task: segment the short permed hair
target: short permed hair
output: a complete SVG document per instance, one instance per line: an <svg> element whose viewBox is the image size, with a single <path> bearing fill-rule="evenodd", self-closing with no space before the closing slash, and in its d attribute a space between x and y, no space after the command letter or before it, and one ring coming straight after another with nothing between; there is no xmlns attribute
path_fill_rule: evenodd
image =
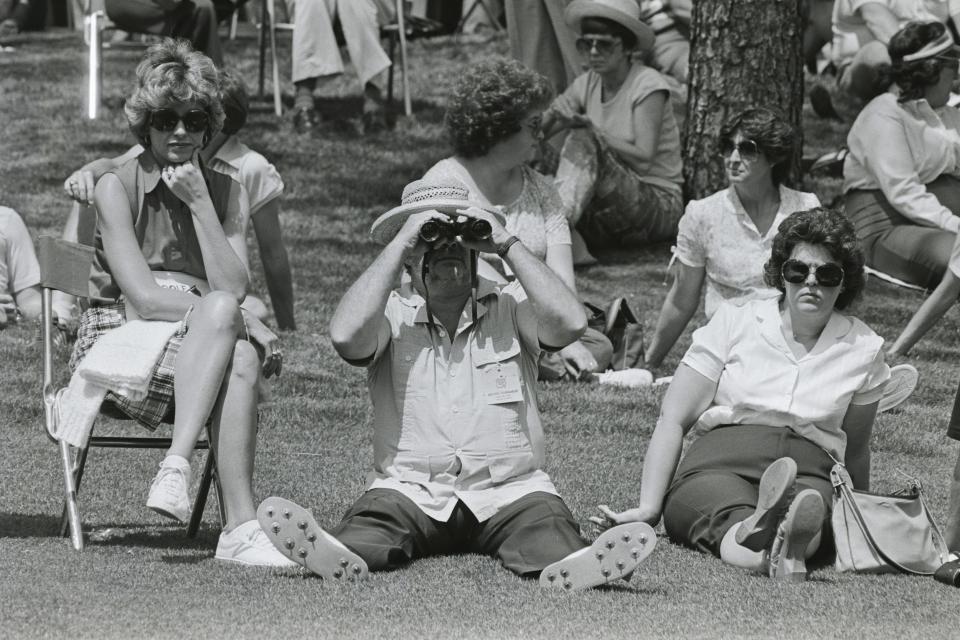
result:
<svg viewBox="0 0 960 640"><path fill-rule="evenodd" d="M547 106L552 94L548 81L540 74L511 59L495 58L478 64L462 76L455 86L448 102L445 117L445 125L455 154L468 158L480 157L488 153L493 146L521 130L524 119L532 110Z"/></svg>
<svg viewBox="0 0 960 640"><path fill-rule="evenodd" d="M748 109L729 118L721 127L719 140L732 139L738 131L742 136L755 142L763 155L772 165L771 177L775 185L781 185L787 177L790 169L790 159L798 142L795 128L789 124L783 115L772 109L760 107Z"/></svg>
<svg viewBox="0 0 960 640"><path fill-rule="evenodd" d="M149 146L149 112L179 103L196 103L207 112L210 118L210 128L205 134L205 142L221 129L225 117L220 97L219 73L211 58L194 50L187 40L166 38L148 49L136 69L137 85L123 107L131 132L145 146Z"/></svg>
<svg viewBox="0 0 960 640"><path fill-rule="evenodd" d="M888 45L888 50L892 63L888 74L890 79L900 88L899 101L916 100L922 98L926 89L939 82L942 69L951 62L937 57L905 62L902 57L918 51L926 45L940 38L946 31L946 26L939 22L910 22L892 36Z"/></svg>
<svg viewBox="0 0 960 640"><path fill-rule="evenodd" d="M859 296L865 285L864 270L864 257L853 226L842 213L827 207L819 207L791 214L779 226L773 242L771 256L764 266L764 282L785 294L785 287L781 273L783 264L788 260L798 244L805 243L825 248L844 270L844 278L834 307L839 310L845 309Z"/></svg>

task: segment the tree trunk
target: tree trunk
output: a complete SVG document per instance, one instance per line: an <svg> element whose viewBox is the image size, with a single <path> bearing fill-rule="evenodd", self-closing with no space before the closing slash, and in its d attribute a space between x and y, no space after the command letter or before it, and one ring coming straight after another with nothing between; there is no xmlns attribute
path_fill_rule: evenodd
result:
<svg viewBox="0 0 960 640"><path fill-rule="evenodd" d="M687 199L699 199L728 186L718 151L718 137L721 126L731 116L749 107L777 108L797 130L798 140L788 184L798 181L802 141L801 117L803 97L802 27L800 0L695 0L692 14L689 92L684 145L684 173Z"/></svg>

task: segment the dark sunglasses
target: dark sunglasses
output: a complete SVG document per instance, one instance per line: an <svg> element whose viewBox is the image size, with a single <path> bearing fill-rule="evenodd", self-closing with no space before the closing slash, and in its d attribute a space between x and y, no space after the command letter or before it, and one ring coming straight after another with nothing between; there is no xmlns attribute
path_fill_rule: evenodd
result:
<svg viewBox="0 0 960 640"><path fill-rule="evenodd" d="M609 55L615 50L617 45L621 43L620 39L612 36L581 36L576 39L575 43L577 51L583 55L588 55L594 51L601 55Z"/></svg>
<svg viewBox="0 0 960 640"><path fill-rule="evenodd" d="M817 283L824 287L835 287L842 284L845 274L842 267L834 263L826 263L815 268L814 273ZM785 282L793 284L801 284L805 282L812 268L807 263L794 259L789 259L782 264L781 274Z"/></svg>
<svg viewBox="0 0 960 640"><path fill-rule="evenodd" d="M191 133L198 133L208 131L210 123L210 118L207 112L201 109L192 109L181 116L175 110L165 108L156 110L150 113L149 123L151 127L161 132L170 132L177 128L178 123L182 121L185 130Z"/></svg>
<svg viewBox="0 0 960 640"><path fill-rule="evenodd" d="M760 155L760 151L757 143L752 140L746 139L741 140L738 144L734 144L732 139L727 138L720 140L719 148L723 157L728 157L732 154L734 150L738 151L741 159L752 161L758 159Z"/></svg>

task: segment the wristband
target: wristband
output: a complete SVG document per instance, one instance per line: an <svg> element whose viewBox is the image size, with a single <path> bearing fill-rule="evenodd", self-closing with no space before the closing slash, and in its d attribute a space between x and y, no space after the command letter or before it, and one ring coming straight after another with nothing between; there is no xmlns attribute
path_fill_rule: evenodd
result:
<svg viewBox="0 0 960 640"><path fill-rule="evenodd" d="M510 248L516 243L520 241L516 236L511 236L496 252L501 259L505 259L506 256Z"/></svg>

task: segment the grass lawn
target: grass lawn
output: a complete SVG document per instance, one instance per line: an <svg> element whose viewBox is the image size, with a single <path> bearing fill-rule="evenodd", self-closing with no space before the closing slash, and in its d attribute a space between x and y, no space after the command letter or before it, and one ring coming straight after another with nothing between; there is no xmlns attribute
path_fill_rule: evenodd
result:
<svg viewBox="0 0 960 640"><path fill-rule="evenodd" d="M57 534L62 486L56 447L48 442L42 428L40 351L30 326L0 332L0 576L0 636L7 638L366 637L562 638L619 637L947 638L960 635L960 592L923 577L841 575L824 566L803 584L780 584L723 565L720 561L662 540L631 582L577 595L546 591L509 573L491 559L475 556L428 559L356 586L328 585L293 571L242 569L212 559L218 528L215 505L209 505L199 538L192 540L142 506L161 452L93 451L80 496L88 533L88 549L78 554ZM325 89L319 107L328 117L313 140L293 136L288 118L276 119L265 106L251 116L242 138L277 164L286 184L282 220L295 271L299 331L283 335L286 363L259 435L256 488L260 496L280 495L313 507L319 523L333 525L361 491L372 452L364 372L339 362L327 339L327 322L341 294L378 252L366 234L373 218L398 202L403 185L446 154L441 124L443 99L453 79L472 62L506 50L505 40L459 43L446 39L411 46L415 117L389 132L363 138L356 131L360 92L349 78ZM133 143L120 110L140 50L110 49L104 60L106 111L98 122L83 119L84 51L79 35L56 31L16 42L16 53L0 53L0 204L17 208L35 233L58 233L69 207L60 186L71 170L95 157L118 154ZM655 421L662 390L631 391L553 383L540 388L548 446L548 470L586 531L598 501L625 508L638 496L640 464ZM911 360L921 372L920 388L900 409L878 418L872 445L874 490L900 489L903 471L923 480L933 512L944 523L950 473L958 446L942 435L960 373L957 317L954 311L917 347ZM602 303L622 293L651 325L667 291L664 281L668 247L602 256L602 264L577 273L583 298ZM923 296L872 281L854 312L885 337L892 340ZM245 33L226 45L226 60L256 89L256 39ZM807 152L829 149L843 139L843 126L812 120L807 128ZM809 184L827 203L839 190L838 180ZM690 340L688 329L661 373L673 368ZM289 79L289 40L284 38L282 74Z"/></svg>

